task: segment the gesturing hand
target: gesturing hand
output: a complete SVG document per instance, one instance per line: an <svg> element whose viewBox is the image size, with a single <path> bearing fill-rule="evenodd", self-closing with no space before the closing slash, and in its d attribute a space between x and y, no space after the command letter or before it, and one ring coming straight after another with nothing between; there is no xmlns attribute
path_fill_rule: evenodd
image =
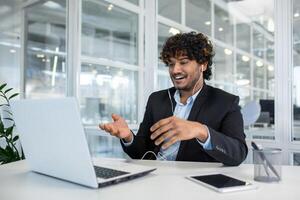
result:
<svg viewBox="0 0 300 200"><path fill-rule="evenodd" d="M112 116L113 122L104 124L99 124L99 128L106 131L107 132L111 134L109 135L115 136L121 139L123 139L127 142L128 142L132 141L132 138L133 136L125 120L120 116L116 114L112 114Z"/></svg>
<svg viewBox="0 0 300 200"><path fill-rule="evenodd" d="M181 119L174 116L168 118L167 118L166 118L159 121L153 125L150 129L150 131L154 133L151 134L151 140L155 140L155 144L158 145L166 140L168 141L163 144L162 148L165 149L169 147L178 141L187 140L194 138L198 138L199 140L205 142L208 136L206 126L198 122L195 122Z"/></svg>

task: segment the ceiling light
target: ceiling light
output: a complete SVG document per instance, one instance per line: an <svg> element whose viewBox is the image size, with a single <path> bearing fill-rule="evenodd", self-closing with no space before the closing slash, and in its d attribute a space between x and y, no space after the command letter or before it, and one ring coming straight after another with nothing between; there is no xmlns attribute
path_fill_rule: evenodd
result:
<svg viewBox="0 0 300 200"><path fill-rule="evenodd" d="M267 30L271 32L274 32L275 28L274 26L274 22L272 18L269 18L268 21L267 26Z"/></svg>
<svg viewBox="0 0 300 200"><path fill-rule="evenodd" d="M110 12L114 6L113 4L109 4L108 8L107 8Z"/></svg>
<svg viewBox="0 0 300 200"><path fill-rule="evenodd" d="M238 79L240 80L236 80L235 83L240 86L250 85L248 84L250 84L250 80L248 79Z"/></svg>
<svg viewBox="0 0 300 200"><path fill-rule="evenodd" d="M212 24L211 23L210 21L206 21L205 24L206 25L208 26Z"/></svg>
<svg viewBox="0 0 300 200"><path fill-rule="evenodd" d="M222 32L224 30L222 29L224 28L220 27L219 26L218 31Z"/></svg>
<svg viewBox="0 0 300 200"><path fill-rule="evenodd" d="M14 49L10 49L10 53L16 53L16 50Z"/></svg>
<svg viewBox="0 0 300 200"><path fill-rule="evenodd" d="M256 66L258 67L262 67L263 65L262 61L258 60L257 62L256 60Z"/></svg>
<svg viewBox="0 0 300 200"><path fill-rule="evenodd" d="M36 57L39 58L44 58L46 56L43 54L36 54Z"/></svg>
<svg viewBox="0 0 300 200"><path fill-rule="evenodd" d="M297 13L294 13L294 17L296 18L300 16L299 12L295 12Z"/></svg>
<svg viewBox="0 0 300 200"><path fill-rule="evenodd" d="M51 1L48 1L44 3L44 6L54 9L58 9L63 7L59 4L55 2Z"/></svg>
<svg viewBox="0 0 300 200"><path fill-rule="evenodd" d="M272 65L268 65L268 70L270 71L274 71L274 66Z"/></svg>
<svg viewBox="0 0 300 200"><path fill-rule="evenodd" d="M169 33L173 34L171 35L175 35L181 32L177 29L172 27L169 29Z"/></svg>
<svg viewBox="0 0 300 200"><path fill-rule="evenodd" d="M226 55L231 55L232 54L232 50L226 48L225 47L224 52Z"/></svg>
<svg viewBox="0 0 300 200"><path fill-rule="evenodd" d="M247 56L243 55L242 58L242 60L245 62L247 62L251 59Z"/></svg>

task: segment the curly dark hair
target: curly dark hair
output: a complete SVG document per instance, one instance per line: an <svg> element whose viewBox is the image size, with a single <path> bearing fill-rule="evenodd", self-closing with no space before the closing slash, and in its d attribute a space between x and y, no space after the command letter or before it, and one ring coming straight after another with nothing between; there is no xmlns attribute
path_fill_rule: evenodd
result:
<svg viewBox="0 0 300 200"><path fill-rule="evenodd" d="M207 63L207 68L203 74L204 79L210 80L212 73L212 68L213 58L215 54L213 46L211 42L206 35L202 33L190 32L188 33L180 33L175 35L168 38L163 46L162 51L160 54L160 59L168 66L170 62L170 58L177 58L180 56L187 56L191 60L196 60L199 64Z"/></svg>

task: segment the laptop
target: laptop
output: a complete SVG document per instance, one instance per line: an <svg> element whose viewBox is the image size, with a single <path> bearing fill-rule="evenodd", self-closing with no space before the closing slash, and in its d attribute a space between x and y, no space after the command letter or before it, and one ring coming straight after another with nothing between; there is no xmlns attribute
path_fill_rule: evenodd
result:
<svg viewBox="0 0 300 200"><path fill-rule="evenodd" d="M19 100L11 102L11 107L16 126L27 162L32 171L72 182L93 188L97 188L118 183L143 176L155 170L156 169L116 159L102 159L98 160L97 165L91 158L84 130L79 113L79 107L75 98L70 97L61 99Z"/></svg>

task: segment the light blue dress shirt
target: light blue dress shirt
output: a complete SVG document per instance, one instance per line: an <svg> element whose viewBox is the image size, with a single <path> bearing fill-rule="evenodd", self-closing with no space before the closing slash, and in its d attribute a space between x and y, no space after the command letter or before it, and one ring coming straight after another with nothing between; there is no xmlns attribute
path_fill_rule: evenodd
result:
<svg viewBox="0 0 300 200"><path fill-rule="evenodd" d="M193 95L188 98L186 104L181 103L180 100L180 94L178 90L175 91L174 97L176 104L173 115L179 118L184 119L188 119L191 110L197 95L202 91L200 90ZM158 158L158 159L163 160L163 159L175 161L176 159L180 144L180 140L168 148L164 150L161 148ZM208 128L206 127L208 131L208 136L207 140L203 143L199 140L197 138L197 140L201 146L202 145L204 149L208 150L212 149L210 134Z"/></svg>
<svg viewBox="0 0 300 200"><path fill-rule="evenodd" d="M191 109L197 96L201 91L202 90L200 90L193 95L188 98L186 104L181 103L180 100L180 94L178 90L175 91L174 97L176 104L173 115L179 118L184 119L188 119ZM180 144L180 141L178 141L165 150L161 148L160 152L158 154L157 159L160 160L168 160L172 161L176 160ZM196 139L199 143L199 145L202 145L205 150L211 150L212 148L211 140L209 130L206 126L208 133L208 137L207 139L203 144L200 140ZM130 146L133 142L133 141L126 143L122 140L121 140L125 146Z"/></svg>

